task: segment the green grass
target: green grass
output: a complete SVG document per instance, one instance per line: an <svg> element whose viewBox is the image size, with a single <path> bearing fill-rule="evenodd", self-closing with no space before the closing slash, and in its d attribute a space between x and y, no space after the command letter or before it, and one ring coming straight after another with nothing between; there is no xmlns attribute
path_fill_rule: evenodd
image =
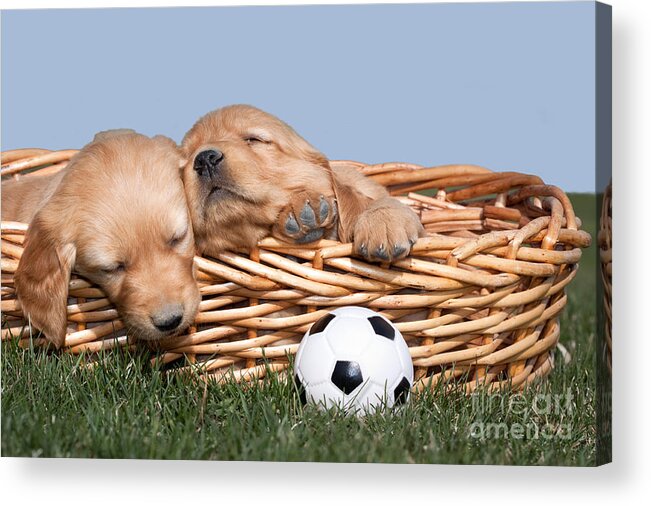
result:
<svg viewBox="0 0 651 506"><path fill-rule="evenodd" d="M181 377L170 378L149 366L147 356L120 351L108 353L100 365L91 370L80 366L82 358L60 354L47 355L37 351L19 348L14 341L2 344L2 456L311 461L500 464L594 465L596 456L595 405L595 246L584 253L578 277L570 288L568 306L563 313L561 341L573 356L568 365L557 352L557 366L549 378L523 394L480 394L471 398L459 392L445 393L439 390L413 398L406 408L361 418L301 406L293 386L274 377L259 385L243 388L235 384L213 385L206 389ZM572 198L587 230L594 234L594 196L576 195Z"/></svg>

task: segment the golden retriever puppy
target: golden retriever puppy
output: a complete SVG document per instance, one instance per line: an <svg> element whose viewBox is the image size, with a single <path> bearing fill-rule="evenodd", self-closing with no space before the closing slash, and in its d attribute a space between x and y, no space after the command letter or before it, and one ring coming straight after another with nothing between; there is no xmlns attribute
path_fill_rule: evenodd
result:
<svg viewBox="0 0 651 506"><path fill-rule="evenodd" d="M414 243L424 232L418 216L409 208L390 196L385 188L365 177L352 167L331 168L327 158L281 120L259 109L245 105L235 105L213 111L200 118L184 137L181 148L187 163L182 173L199 253L213 255L224 250L247 250L270 233L283 240L306 244L326 237L354 243L355 250L369 261L391 261L408 255Z"/></svg>
<svg viewBox="0 0 651 506"><path fill-rule="evenodd" d="M70 160L67 167L53 176L30 177L2 183L2 220L29 222L22 256L14 278L17 295L24 313L35 327L58 348L64 343L67 325L66 310L69 278L73 271L98 285L116 307L128 331L141 340L154 341L176 334L191 324L197 312L200 298L193 270L194 240L179 168L184 165L175 142L163 136L149 138L131 131L120 130L101 133Z"/></svg>

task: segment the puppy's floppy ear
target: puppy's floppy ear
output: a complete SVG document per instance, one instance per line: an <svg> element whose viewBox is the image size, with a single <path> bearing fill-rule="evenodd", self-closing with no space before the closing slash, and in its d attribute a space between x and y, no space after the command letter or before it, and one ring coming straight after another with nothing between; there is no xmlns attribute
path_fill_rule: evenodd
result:
<svg viewBox="0 0 651 506"><path fill-rule="evenodd" d="M274 136L274 140L284 152L295 157L313 164L318 165L330 170L330 168L327 157L320 152L298 134L290 127L286 125L288 130L287 135L280 135Z"/></svg>
<svg viewBox="0 0 651 506"><path fill-rule="evenodd" d="M19 263L14 279L17 295L25 315L36 328L42 331L43 335L59 349L64 343L66 334L67 320L66 310L69 280L72 268L75 262L76 250L73 244L63 242L61 237L49 230L43 218L43 212L47 210L47 205L34 218L26 234L24 251Z"/></svg>
<svg viewBox="0 0 651 506"><path fill-rule="evenodd" d="M123 128L124 129L114 129L98 132L94 137L93 142L103 141L109 138L115 137L127 134L135 134L136 130Z"/></svg>
<svg viewBox="0 0 651 506"><path fill-rule="evenodd" d="M321 153L317 150L313 148L308 144L310 149L305 152L305 159L316 165L322 166L330 172L330 166L327 157Z"/></svg>
<svg viewBox="0 0 651 506"><path fill-rule="evenodd" d="M338 178L336 172L332 170L327 157L320 152L299 135L289 126L290 133L285 136L279 136L275 140L283 151L308 162L320 166L328 172L337 202L338 220L338 236L340 241L345 242L352 241L354 226L358 217L370 204L372 198L355 189L353 185L348 184Z"/></svg>

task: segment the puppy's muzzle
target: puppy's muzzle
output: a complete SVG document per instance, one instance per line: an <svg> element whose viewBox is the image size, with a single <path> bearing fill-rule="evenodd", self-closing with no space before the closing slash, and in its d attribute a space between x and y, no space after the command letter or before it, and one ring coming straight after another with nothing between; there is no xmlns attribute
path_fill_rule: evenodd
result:
<svg viewBox="0 0 651 506"><path fill-rule="evenodd" d="M194 166L194 170L201 176L207 176L211 179L216 179L222 162L224 160L224 156L221 151L214 149L210 149L201 152L195 157Z"/></svg>
<svg viewBox="0 0 651 506"><path fill-rule="evenodd" d="M162 307L155 313L151 315L152 322L157 329L162 332L167 332L176 329L181 324L183 317L183 306L180 304L170 304Z"/></svg>

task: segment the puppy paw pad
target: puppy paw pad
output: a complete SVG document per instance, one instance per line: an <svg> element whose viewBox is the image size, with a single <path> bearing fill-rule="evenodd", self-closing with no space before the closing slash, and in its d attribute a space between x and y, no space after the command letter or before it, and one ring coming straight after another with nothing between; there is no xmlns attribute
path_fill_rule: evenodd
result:
<svg viewBox="0 0 651 506"><path fill-rule="evenodd" d="M300 244L304 244L316 241L322 238L324 234L324 229L314 229L306 234L306 235L302 237L297 239L296 242Z"/></svg>
<svg viewBox="0 0 651 506"><path fill-rule="evenodd" d="M397 244L395 246L394 244L393 253L394 257L399 257L404 254L407 250L407 248L401 245Z"/></svg>
<svg viewBox="0 0 651 506"><path fill-rule="evenodd" d="M295 234L299 232L300 228L300 227L295 217L292 212L288 217L285 223L285 231L289 234Z"/></svg>
<svg viewBox="0 0 651 506"><path fill-rule="evenodd" d="M304 225L309 228L315 228L317 225L316 220L316 216L312 208L308 202L306 202L300 213L299 218Z"/></svg>
<svg viewBox="0 0 651 506"><path fill-rule="evenodd" d="M389 254L386 250L384 245L383 244L376 248L376 249L374 253L374 256L383 260L390 260Z"/></svg>
<svg viewBox="0 0 651 506"><path fill-rule="evenodd" d="M323 196L320 197L319 212L319 218L320 222L324 222L328 216L330 209L330 207L328 203Z"/></svg>

